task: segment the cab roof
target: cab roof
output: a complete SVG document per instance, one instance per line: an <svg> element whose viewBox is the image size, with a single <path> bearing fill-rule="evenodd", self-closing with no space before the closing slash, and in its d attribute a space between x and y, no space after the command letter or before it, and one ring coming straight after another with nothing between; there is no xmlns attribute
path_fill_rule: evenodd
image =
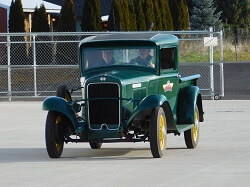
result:
<svg viewBox="0 0 250 187"><path fill-rule="evenodd" d="M167 45L174 45L174 46L178 45L178 39L176 36L168 34L156 33L151 32L149 33L120 33L104 34L88 37L84 39L80 42L80 45L85 45L91 43L101 44L102 42L115 43L117 43L116 42L120 44L123 42L127 43L128 42L132 42L149 43L147 42L153 43L156 45L162 46Z"/></svg>

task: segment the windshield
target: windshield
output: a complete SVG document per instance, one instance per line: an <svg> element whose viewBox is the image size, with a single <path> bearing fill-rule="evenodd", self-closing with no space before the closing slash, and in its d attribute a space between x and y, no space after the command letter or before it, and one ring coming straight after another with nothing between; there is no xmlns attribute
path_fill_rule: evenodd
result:
<svg viewBox="0 0 250 187"><path fill-rule="evenodd" d="M89 69L89 68L118 65L142 66L151 68L155 68L155 49L153 48L123 48L119 49L115 48L117 49L84 49L82 52L82 61L84 69Z"/></svg>

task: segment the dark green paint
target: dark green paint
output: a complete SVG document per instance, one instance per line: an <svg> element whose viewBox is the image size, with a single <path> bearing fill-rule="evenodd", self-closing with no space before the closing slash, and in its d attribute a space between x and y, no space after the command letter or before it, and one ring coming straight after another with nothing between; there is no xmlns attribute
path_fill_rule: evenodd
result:
<svg viewBox="0 0 250 187"><path fill-rule="evenodd" d="M165 96L161 95L152 95L145 97L139 104L138 106L131 115L127 122L128 125L136 115L140 112L144 110L151 109L161 106L163 103L167 101L167 98Z"/></svg>
<svg viewBox="0 0 250 187"><path fill-rule="evenodd" d="M177 124L194 124L194 119L195 107L197 103L197 99L199 98L200 92L199 88L196 86L188 86L180 89L178 101L178 107L177 120ZM200 109L199 108L200 114L202 109Z"/></svg>
<svg viewBox="0 0 250 187"><path fill-rule="evenodd" d="M61 113L67 116L70 120L74 126L75 127L76 127L78 122L77 121L76 116L74 111L67 101L64 99L60 97L52 96L47 98L43 101L42 108L43 110L52 111L56 111Z"/></svg>
<svg viewBox="0 0 250 187"><path fill-rule="evenodd" d="M194 111L196 103L200 112L200 121L203 121L203 115L202 102L199 88L197 86L197 80L201 75L196 75L180 78L179 72L178 55L178 38L172 35L164 34L155 34L151 33L143 34L128 33L126 34L113 34L101 35L94 37L85 38L80 44L80 75L85 78L84 88L85 102L85 107L83 107L83 113L86 114L86 121L78 123L71 105L63 99L55 97L50 97L43 102L43 110L52 110L60 112L64 114L69 118L76 128L76 132L81 132L83 141L93 140L102 140L108 138L122 138L125 131L130 129L134 120L143 120L151 115L152 111L158 107L162 107L165 113L168 129L168 133L173 133L177 134L185 131L191 128L194 123ZM125 116L120 122L119 127L115 130L110 130L104 127L102 129L94 130L89 128L88 119L87 85L100 82L105 83L116 83L120 88L120 116ZM123 47L142 47L149 46L156 49L156 68L117 65L115 66L99 67L86 70L81 66L81 50L90 49L97 49L108 48L113 49ZM175 48L175 59L173 69L161 69L160 66L161 61L160 50L166 48ZM101 78L105 78L104 82ZM98 127L102 127L101 123Z"/></svg>

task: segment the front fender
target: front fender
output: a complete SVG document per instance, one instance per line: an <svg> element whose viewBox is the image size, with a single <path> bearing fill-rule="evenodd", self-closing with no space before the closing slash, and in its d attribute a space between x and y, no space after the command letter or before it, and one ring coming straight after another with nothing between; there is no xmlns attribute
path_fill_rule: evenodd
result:
<svg viewBox="0 0 250 187"><path fill-rule="evenodd" d="M44 100L42 105L42 109L48 111L56 111L61 113L68 117L72 123L76 128L77 124L77 121L76 116L74 111L67 101L64 99L60 97L52 96L53 97L49 97Z"/></svg>
<svg viewBox="0 0 250 187"><path fill-rule="evenodd" d="M167 122L169 126L169 129L176 129L175 127L171 109L168 102L167 98L163 95L152 95L145 97L139 104L137 108L135 110L131 115L127 122L128 125L133 119L138 117L142 117L148 114L150 115L151 114L153 109L157 107L162 107L164 110L166 116Z"/></svg>
<svg viewBox="0 0 250 187"><path fill-rule="evenodd" d="M202 102L201 98L200 89L196 86L188 86L181 89L180 89L178 98L177 113L177 124L194 124L194 117L195 107L197 104L199 111L200 122L201 121L203 121L203 115Z"/></svg>

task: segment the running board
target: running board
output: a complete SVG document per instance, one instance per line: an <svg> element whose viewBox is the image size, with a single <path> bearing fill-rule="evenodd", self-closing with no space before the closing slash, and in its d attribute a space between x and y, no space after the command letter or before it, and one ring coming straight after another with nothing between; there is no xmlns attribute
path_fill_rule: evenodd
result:
<svg viewBox="0 0 250 187"><path fill-rule="evenodd" d="M180 124L176 125L176 127L179 133L181 133L190 129L195 125L193 124Z"/></svg>

